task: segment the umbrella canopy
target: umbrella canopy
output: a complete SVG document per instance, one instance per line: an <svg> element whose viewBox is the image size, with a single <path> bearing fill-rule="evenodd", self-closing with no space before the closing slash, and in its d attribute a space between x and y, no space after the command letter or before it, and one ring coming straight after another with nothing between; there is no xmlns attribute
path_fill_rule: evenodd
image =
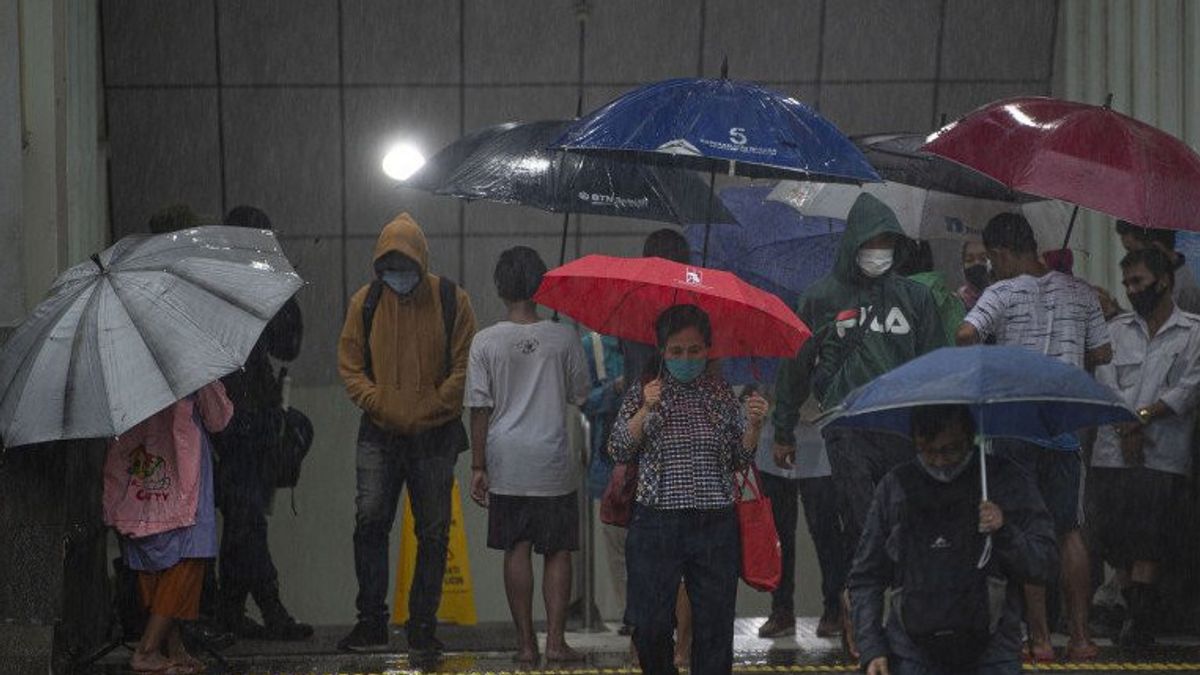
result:
<svg viewBox="0 0 1200 675"><path fill-rule="evenodd" d="M830 425L889 431L909 435L911 408L930 405L960 404L970 406L978 431L985 436L1045 439L1099 425L1134 421L1138 419L1117 395L1079 368L1021 347L975 346L958 348L942 348L911 361L883 375L850 393L832 414Z"/></svg>
<svg viewBox="0 0 1200 675"><path fill-rule="evenodd" d="M1049 198L1060 199L1147 227L1200 231L1195 214L1200 211L1200 156L1179 139L1110 108L1043 97L1018 97L990 103L933 134L923 149L976 169L1015 190Z"/></svg>
<svg viewBox="0 0 1200 675"><path fill-rule="evenodd" d="M777 295L790 307L795 307L800 294L813 283L831 272L845 226L845 221L804 216L783 203L767 200L772 186L729 187L721 191L721 201L742 225L735 226L723 224L713 225L709 254L709 266L732 272L755 287ZM723 361L723 370L728 381L734 384L774 381L779 360L768 358L730 358ZM704 236L703 228L694 224L684 229L694 263L700 260Z"/></svg>
<svg viewBox="0 0 1200 675"><path fill-rule="evenodd" d="M740 225L717 224L712 227L709 266L729 271L755 286L778 295L788 306L793 306L802 292L810 285L831 271L845 225L844 220L806 216L785 204L768 198L774 189L769 186L729 187L721 191L721 200ZM692 225L685 228L685 235L693 251L693 261L698 261L705 233L701 226Z"/></svg>
<svg viewBox="0 0 1200 675"><path fill-rule="evenodd" d="M756 177L789 178L850 183L881 180L860 152L836 127L810 108L791 97L752 83L723 79L680 78L651 84L627 93L574 123L553 145L574 151L632 155L647 163L656 161L698 170Z"/></svg>
<svg viewBox="0 0 1200 675"><path fill-rule="evenodd" d="M862 191L871 194L892 208L908 236L915 239L978 240L987 221L1001 212L1015 212L1024 214L1033 227L1042 250L1057 248L1065 238L1071 215L1068 206L1056 200L1045 200L1011 190L993 179L965 166L919 150L926 140L922 135L890 133L861 136L852 139L886 181L859 186L782 181L769 198L785 203L808 216L844 219Z"/></svg>
<svg viewBox="0 0 1200 675"><path fill-rule="evenodd" d="M710 356L794 356L811 333L795 314L776 296L753 287L728 272L681 264L658 258L624 258L590 255L548 272L534 298L539 304L555 309L599 333L646 344L655 344L654 323L661 312L676 304L695 304L708 313L712 322L713 338Z"/></svg>
<svg viewBox="0 0 1200 675"><path fill-rule="evenodd" d="M270 231L212 225L158 236L131 236L60 275L45 298L11 337L0 354L0 432L7 447L57 440L115 436L120 434L169 405L242 366L267 322L302 284Z"/></svg>
<svg viewBox="0 0 1200 675"><path fill-rule="evenodd" d="M402 185L456 198L525 205L552 212L607 215L684 224L704 222L708 206L708 185L694 173L677 168L649 166L617 157L588 156L551 150L546 147L563 133L571 121L551 120L522 123L507 123L478 130L443 148ZM730 214L717 204L713 217L721 222L734 222Z"/></svg>

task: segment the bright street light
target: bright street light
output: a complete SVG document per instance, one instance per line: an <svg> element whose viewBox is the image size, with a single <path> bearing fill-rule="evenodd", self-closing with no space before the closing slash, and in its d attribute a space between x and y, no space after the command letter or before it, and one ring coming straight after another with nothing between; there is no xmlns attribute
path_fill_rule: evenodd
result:
<svg viewBox="0 0 1200 675"><path fill-rule="evenodd" d="M383 172L389 177L397 181L405 181L425 164L425 157L416 147L409 143L398 143L389 149L382 162Z"/></svg>

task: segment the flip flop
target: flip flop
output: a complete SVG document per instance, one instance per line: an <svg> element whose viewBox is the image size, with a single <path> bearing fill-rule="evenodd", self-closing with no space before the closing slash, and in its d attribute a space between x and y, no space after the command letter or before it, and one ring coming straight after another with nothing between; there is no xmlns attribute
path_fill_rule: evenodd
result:
<svg viewBox="0 0 1200 675"><path fill-rule="evenodd" d="M1082 646L1076 647L1069 646L1067 650L1066 657L1066 661L1093 661L1100 657L1100 647L1093 642L1089 642Z"/></svg>
<svg viewBox="0 0 1200 675"><path fill-rule="evenodd" d="M1048 650L1034 651L1031 646L1026 646L1022 652L1022 661L1027 664L1052 663L1057 661L1057 657L1052 647Z"/></svg>

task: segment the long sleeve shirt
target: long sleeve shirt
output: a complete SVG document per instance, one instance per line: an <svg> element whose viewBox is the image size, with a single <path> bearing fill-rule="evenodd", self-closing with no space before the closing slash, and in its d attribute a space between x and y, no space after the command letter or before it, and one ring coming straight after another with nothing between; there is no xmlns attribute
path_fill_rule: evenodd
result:
<svg viewBox="0 0 1200 675"><path fill-rule="evenodd" d="M646 416L641 440L636 442L628 424L644 403L641 386L630 386L617 417L609 442L609 452L616 462L638 462L639 470L636 500L642 505L664 510L692 509L709 510L729 507L737 499L732 476L735 467L745 466L754 458L756 447L745 448L743 443L747 423L743 412L729 385L719 376L704 374L691 383L682 383L664 373L661 402L658 409Z"/></svg>
<svg viewBox="0 0 1200 675"><path fill-rule="evenodd" d="M1111 363L1097 368L1096 379L1114 390L1126 404L1135 409L1162 401L1175 415L1155 420L1145 428L1145 467L1184 476L1190 475L1192 463L1192 443L1196 420L1196 408L1200 398L1200 316L1184 312L1177 308L1154 336L1150 337L1146 321L1135 313L1123 314L1113 319L1109 325L1114 349ZM1098 430L1092 457L1093 467L1122 468L1126 467L1120 447L1120 441L1111 427L1105 426Z"/></svg>

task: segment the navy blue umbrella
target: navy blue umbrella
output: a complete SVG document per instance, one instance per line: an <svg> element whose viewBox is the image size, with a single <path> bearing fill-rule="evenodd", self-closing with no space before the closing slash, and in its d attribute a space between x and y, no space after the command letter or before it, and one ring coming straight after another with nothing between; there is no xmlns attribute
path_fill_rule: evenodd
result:
<svg viewBox="0 0 1200 675"><path fill-rule="evenodd" d="M748 283L779 296L790 307L795 307L799 297L810 285L831 272L845 226L844 220L805 216L783 203L767 199L773 186L727 187L720 194L721 202L740 224L734 225L720 223L712 226L708 254L708 266L733 272ZM724 359L723 365L726 378L733 384L773 381L778 367L778 359L756 358ZM706 229L698 225L689 225L685 231L695 262L701 262Z"/></svg>
<svg viewBox="0 0 1200 675"><path fill-rule="evenodd" d="M792 97L752 83L726 79L727 66L723 65L721 79L680 78L651 84L629 92L574 123L553 145L576 152L633 157L643 162L677 166L710 172L710 191L717 172L756 178L775 178L856 184L882 180L860 151L834 125ZM702 262L707 261L707 245L702 250ZM714 218L704 222L721 222Z"/></svg>

